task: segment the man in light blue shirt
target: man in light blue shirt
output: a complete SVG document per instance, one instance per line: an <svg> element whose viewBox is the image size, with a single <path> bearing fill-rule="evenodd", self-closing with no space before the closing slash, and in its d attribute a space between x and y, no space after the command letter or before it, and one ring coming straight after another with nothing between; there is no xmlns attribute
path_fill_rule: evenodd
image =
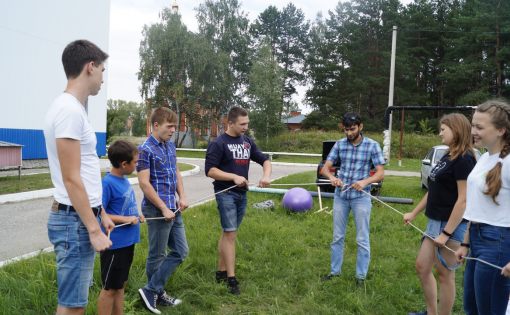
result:
<svg viewBox="0 0 510 315"><path fill-rule="evenodd" d="M331 244L331 268L330 273L321 279L330 281L334 276L340 276L343 259L344 242L349 214L352 209L356 227L357 254L356 273L356 281L358 285L364 283L368 270L370 259L369 227L371 208L371 199L369 195L371 184L382 180L384 176L384 167L385 161L379 144L375 141L362 135L363 124L359 115L355 113L348 113L343 116L341 126L346 137L336 142L328 155L326 163L321 171L323 175L331 181L332 185L337 187L335 191L333 210L333 240ZM336 163L341 163L337 174L333 174L328 170ZM370 169L374 166L376 171L374 175L370 177Z"/></svg>

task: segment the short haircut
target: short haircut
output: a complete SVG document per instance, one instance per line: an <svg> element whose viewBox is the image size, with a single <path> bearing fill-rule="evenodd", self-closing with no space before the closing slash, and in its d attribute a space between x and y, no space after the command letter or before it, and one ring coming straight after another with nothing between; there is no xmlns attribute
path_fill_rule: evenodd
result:
<svg viewBox="0 0 510 315"><path fill-rule="evenodd" d="M240 116L244 117L248 116L248 112L244 109L240 107L236 106L230 109L227 116L228 122L235 123Z"/></svg>
<svg viewBox="0 0 510 315"><path fill-rule="evenodd" d="M166 122L171 123L177 123L177 117L176 113L169 108L167 107L160 107L156 109L152 112L151 119L151 123L152 127L157 121L158 124L162 124Z"/></svg>
<svg viewBox="0 0 510 315"><path fill-rule="evenodd" d="M97 46L93 43L87 40L77 40L68 44L65 48L62 54L62 61L64 68L65 73L67 78L71 79L75 78L79 76L83 68L86 64L90 62L94 62L98 65L102 64L109 56L104 52Z"/></svg>
<svg viewBox="0 0 510 315"><path fill-rule="evenodd" d="M119 168L124 161L129 163L133 160L134 156L138 154L138 150L136 146L132 143L128 141L122 140L117 140L109 146L108 151L108 158L114 168Z"/></svg>
<svg viewBox="0 0 510 315"><path fill-rule="evenodd" d="M341 122L344 127L350 127L354 125L358 125L359 126L362 122L362 120L359 114L351 112L347 112L349 113L345 113L342 118L342 122Z"/></svg>

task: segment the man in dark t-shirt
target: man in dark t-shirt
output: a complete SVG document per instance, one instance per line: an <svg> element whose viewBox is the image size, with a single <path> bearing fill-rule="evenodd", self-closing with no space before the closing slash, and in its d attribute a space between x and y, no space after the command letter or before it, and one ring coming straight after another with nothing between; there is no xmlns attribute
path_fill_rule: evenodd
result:
<svg viewBox="0 0 510 315"><path fill-rule="evenodd" d="M248 128L249 120L247 111L239 107L233 107L228 114L228 127L226 132L209 144L206 155L205 166L205 174L215 180L213 183L216 194L216 200L223 232L218 245L218 270L216 274L217 283L226 281L229 292L236 295L240 294L238 282L235 276L235 247L236 235L245 213L247 200L246 193L249 184L248 178L250 159L263 166L263 175L259 182L259 187L266 187L270 185L271 164L269 160L256 146L254 141L244 135ZM227 189L235 185L235 188Z"/></svg>

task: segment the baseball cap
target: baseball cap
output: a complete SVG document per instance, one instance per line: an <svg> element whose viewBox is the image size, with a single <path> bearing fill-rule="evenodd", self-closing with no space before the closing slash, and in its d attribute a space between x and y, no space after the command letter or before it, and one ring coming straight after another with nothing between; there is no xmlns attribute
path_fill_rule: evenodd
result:
<svg viewBox="0 0 510 315"><path fill-rule="evenodd" d="M360 125L361 123L361 118L359 114L355 113L346 113L345 115L344 113L342 120L342 124L345 126Z"/></svg>

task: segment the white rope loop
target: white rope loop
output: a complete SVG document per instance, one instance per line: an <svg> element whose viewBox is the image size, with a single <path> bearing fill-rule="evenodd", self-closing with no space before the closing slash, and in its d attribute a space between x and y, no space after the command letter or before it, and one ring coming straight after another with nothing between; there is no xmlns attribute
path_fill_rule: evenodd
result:
<svg viewBox="0 0 510 315"><path fill-rule="evenodd" d="M500 270L504 269L502 267L498 266L479 258L467 256L463 256L462 258L469 260L474 260L492 267ZM405 214L395 208L376 197L362 190L362 192L368 195L373 199L381 203L387 207L403 216ZM409 222L408 224L417 230L424 236L434 241L434 238L433 238L415 225ZM443 247L444 248L453 253L455 253L455 251L444 244Z"/></svg>
<svg viewBox="0 0 510 315"><path fill-rule="evenodd" d="M278 184L269 184L272 186L291 186L320 185L331 185L330 181L326 179L320 179L318 184L314 182L308 183ZM393 211L404 217L404 213L400 211L378 198L363 190L359 190L372 198L379 202ZM211 198L219 194L228 191L238 186L234 185L232 186L212 194L199 199L191 204L190 205L194 205ZM486 261L479 258L467 256L461 257L468 260L474 260L482 263L497 269L502 270L503 268ZM409 225L418 231L424 236L434 241L434 238L426 233L418 227L410 222L406 224ZM341 193L345 193L352 188L352 185L344 184L341 189ZM152 218L147 218L144 220L158 220L165 219L165 217L156 217ZM445 245L442 247L453 253L456 251ZM124 223L115 226L115 228L126 226L132 223ZM179 207L174 213L181 212ZM257 186L256 184L252 184L247 187Z"/></svg>

